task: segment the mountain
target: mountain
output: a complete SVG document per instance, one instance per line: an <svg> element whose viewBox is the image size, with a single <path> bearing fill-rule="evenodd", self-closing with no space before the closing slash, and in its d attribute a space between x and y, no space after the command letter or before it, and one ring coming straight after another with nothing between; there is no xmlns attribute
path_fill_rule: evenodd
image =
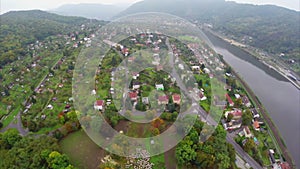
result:
<svg viewBox="0 0 300 169"><path fill-rule="evenodd" d="M134 4L116 16L117 17L142 12L161 12L168 13L182 17L192 21L197 21L201 23L209 23L213 25L213 29L223 33L230 37L273 54L279 55L281 53L286 53L285 57L289 59L293 59L300 64L300 16L300 12L295 11L272 5L257 5L243 4L222 0L145 0Z"/></svg>
<svg viewBox="0 0 300 169"><path fill-rule="evenodd" d="M111 18L119 13L128 7L129 6L125 4L121 5L114 5L94 4L67 4L58 8L51 11L51 12L62 15L71 16L78 16L95 19L104 20L110 20Z"/></svg>

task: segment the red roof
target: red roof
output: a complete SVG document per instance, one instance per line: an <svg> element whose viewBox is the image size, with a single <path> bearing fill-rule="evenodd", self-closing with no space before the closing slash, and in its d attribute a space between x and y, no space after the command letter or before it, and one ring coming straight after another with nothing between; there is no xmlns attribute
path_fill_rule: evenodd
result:
<svg viewBox="0 0 300 169"><path fill-rule="evenodd" d="M129 49L127 48L123 48L122 51L123 54L129 53Z"/></svg>
<svg viewBox="0 0 300 169"><path fill-rule="evenodd" d="M229 103L230 104L234 104L234 103L231 98L227 93L226 95L225 95Z"/></svg>
<svg viewBox="0 0 300 169"><path fill-rule="evenodd" d="M238 109L235 110L229 114L233 114L233 116L242 116L242 111Z"/></svg>
<svg viewBox="0 0 300 169"><path fill-rule="evenodd" d="M104 100L97 100L95 104L97 105L95 106L103 106L104 104Z"/></svg>
<svg viewBox="0 0 300 169"><path fill-rule="evenodd" d="M171 97L173 97L173 101L178 102L180 101L181 97L179 94L175 94Z"/></svg>
<svg viewBox="0 0 300 169"><path fill-rule="evenodd" d="M202 98L204 97L204 94L201 92L199 92L199 97Z"/></svg>
<svg viewBox="0 0 300 169"><path fill-rule="evenodd" d="M133 57L129 57L128 60L130 62L132 62L136 59Z"/></svg>
<svg viewBox="0 0 300 169"><path fill-rule="evenodd" d="M288 163L284 162L285 163L281 163L280 165L282 169L290 169L290 167Z"/></svg>
<svg viewBox="0 0 300 169"><path fill-rule="evenodd" d="M167 97L169 96L165 95L163 96L159 96L158 100L161 102L167 102L169 98Z"/></svg>
<svg viewBox="0 0 300 169"><path fill-rule="evenodd" d="M135 92L130 92L129 95L130 98L133 99L137 98L137 93Z"/></svg>
<svg viewBox="0 0 300 169"><path fill-rule="evenodd" d="M257 130L260 126L258 121L254 121L253 125Z"/></svg>

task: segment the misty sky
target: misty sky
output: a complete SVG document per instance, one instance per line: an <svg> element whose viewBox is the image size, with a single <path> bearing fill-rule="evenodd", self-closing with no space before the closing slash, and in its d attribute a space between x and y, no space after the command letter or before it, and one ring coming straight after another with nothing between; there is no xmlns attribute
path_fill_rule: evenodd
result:
<svg viewBox="0 0 300 169"><path fill-rule="evenodd" d="M45 10L54 9L64 4L68 4L70 3L74 4L79 3L92 3L113 4L131 4L138 1L142 1L140 0L0 0L1 6L1 13L4 13L11 10L23 10L36 9L40 9ZM299 11L300 11L300 4L299 0L233 0L233 1L245 3L260 4L274 4L276 5L285 7Z"/></svg>

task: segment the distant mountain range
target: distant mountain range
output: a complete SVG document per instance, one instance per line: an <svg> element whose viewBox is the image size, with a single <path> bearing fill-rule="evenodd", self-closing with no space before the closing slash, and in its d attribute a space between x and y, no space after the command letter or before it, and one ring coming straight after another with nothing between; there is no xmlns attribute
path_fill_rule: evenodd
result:
<svg viewBox="0 0 300 169"><path fill-rule="evenodd" d="M129 5L128 4L116 5L93 4L67 4L55 9L51 10L50 12L51 12L62 15L71 16L80 16L82 17L95 19L102 20L111 20L112 17L118 14L122 11L126 9Z"/></svg>

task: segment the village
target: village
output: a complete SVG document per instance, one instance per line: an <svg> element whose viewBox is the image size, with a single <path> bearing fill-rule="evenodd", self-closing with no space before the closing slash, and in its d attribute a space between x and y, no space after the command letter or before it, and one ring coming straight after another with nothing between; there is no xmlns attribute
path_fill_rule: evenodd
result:
<svg viewBox="0 0 300 169"><path fill-rule="evenodd" d="M191 72L196 77L199 88L195 90L191 89L200 99L200 105L209 113L209 105L212 100L216 105L224 107L224 113L221 122L224 129L228 131L230 136L251 156L260 162L267 166L271 166L279 168L286 166L286 163L281 163L282 160L278 148L269 134L268 128L265 123L259 112L259 108L256 108L249 97L246 91L231 72L231 68L225 66L222 61L214 57L212 53L207 49L203 48L199 54L195 48L201 47L195 43L188 44L189 49L194 52L199 61L191 59L191 57L187 57L189 51L185 51L177 45L175 40L171 45L175 57L186 55L182 58L190 67ZM154 78L158 75L149 76L150 72L154 71L153 69L140 72L135 72L131 74L133 80L130 87L131 87L127 94L136 110L146 111L150 108L149 98L145 93L149 94L149 90L164 91L165 94L158 97L156 102L160 105L165 105L165 112L173 113L176 109L180 108L181 97L179 92L172 93L169 89L174 87L175 80L166 75L164 78L169 80L170 84L152 82L145 82L145 75L149 78ZM142 34L137 37L130 38L137 46L141 47L150 46L155 54L152 55L159 63L159 53L161 49L158 44L166 41L166 37L160 36L157 40L152 41L153 35ZM223 90L227 92L225 96L226 100L222 100L216 96L211 96L209 80L214 78L214 73L223 71L221 70L226 69L225 75L226 83ZM137 57L130 52L135 50L127 46L107 41L106 42L116 49L120 51L123 57L128 57L128 63L132 63ZM94 109L104 112L105 107L112 104L111 98L107 96L116 93L114 88L108 88L108 95L100 97L108 99L95 101ZM162 72L164 67L156 63L156 71ZM179 70L183 70L184 66L176 61ZM114 79L112 71L111 76L112 84ZM93 94L99 93L94 90Z"/></svg>
<svg viewBox="0 0 300 169"><path fill-rule="evenodd" d="M224 129L228 131L230 136L251 156L266 166L273 166L279 168L286 164L281 162L281 158L280 153L269 134L268 129L258 110L248 97L247 93L231 72L229 68L224 65L208 48L200 46L196 43L191 42L186 46L180 44L174 39L170 39L170 43L171 49L175 57L174 64L178 71L189 69L188 74L193 74L197 82L198 88L188 88L189 92L194 93L195 97L199 99L199 103L206 112L210 112L210 106L211 102L225 108L221 122ZM63 43L70 46L70 51L64 51L63 55L57 55L53 62L53 67L48 68L48 74L44 71L37 71L48 63L48 58L40 57L38 52L43 52L52 47L51 43L38 42L29 46L29 50L34 54L35 61L30 61L27 69L20 70L21 76L16 78L15 83L9 84L9 90L2 92L2 96L6 96L8 92L13 96L14 88L21 85L24 96L14 97L25 102L12 105L4 109L10 110L12 106L25 104L23 109L21 105L14 114L16 115L21 112L21 122L26 129L25 134L29 132L52 134L59 139L80 128L77 118L80 112L77 112L72 105L73 100L71 90L75 56L81 46L87 48L91 46L92 39L96 35L92 33L88 36L83 36L78 33L66 35L58 35L55 43ZM129 42L124 41L123 45L106 41L115 49L115 53L109 54L106 59L110 60L109 65L101 65L98 70L95 78L96 84L95 89L91 91L91 95L95 95L98 99L95 102L93 108L107 115L112 126L117 127L120 121L125 120L115 111L112 95L116 94L116 89L112 87L114 82L114 70L113 66L118 64L123 57L128 59L128 64L132 63L139 57L132 54L134 50L152 48L155 69L147 69L141 72L131 72L130 77L131 81L130 90L125 94L129 99L135 110L149 112L149 119L156 117L156 112L148 111L151 107L157 104L164 107L164 111L161 117L166 123L163 128L155 129L151 128L151 134L158 134L166 130L169 123L175 121L180 110L181 98L180 90L176 83L176 79L164 72L164 66L159 63L161 55L161 51L168 49L166 36L143 33L135 37L130 38ZM213 95L212 94L210 81L215 78L215 74L222 74L226 68L226 84L222 90L226 90L225 100ZM26 92L33 86L26 86L25 80L28 75L32 76L32 72L36 74L36 80L44 76L42 81L34 83L34 94ZM149 97L149 93L153 90L160 92L155 103L149 102L154 99ZM123 116L140 116L134 112L124 112ZM82 127L87 127L93 119L85 118L82 121L87 121L87 125ZM181 74L181 79L188 81L185 74ZM86 25L81 25L81 31L85 30ZM182 59L186 65L179 62L177 58ZM9 72L14 72L11 67ZM150 169L152 165L147 163ZM107 69L113 71L102 71ZM188 37L181 37L185 39ZM119 54L123 56L117 56Z"/></svg>

